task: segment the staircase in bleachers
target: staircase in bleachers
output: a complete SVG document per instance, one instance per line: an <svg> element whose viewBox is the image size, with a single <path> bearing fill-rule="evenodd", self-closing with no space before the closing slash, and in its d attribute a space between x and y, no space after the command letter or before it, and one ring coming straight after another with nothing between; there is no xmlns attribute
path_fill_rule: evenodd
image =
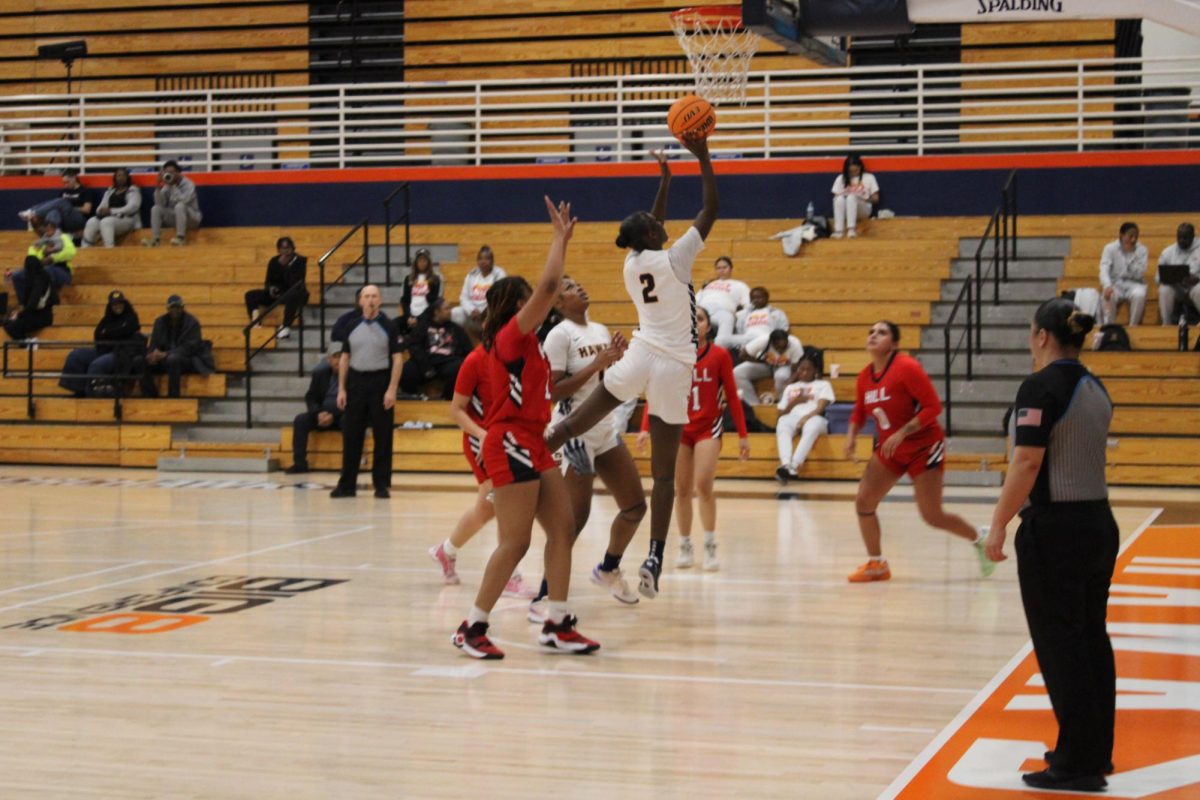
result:
<svg viewBox="0 0 1200 800"><path fill-rule="evenodd" d="M310 260L310 286L315 284L314 260L343 233L337 228L267 229L201 229L187 248L144 249L132 241L112 250L86 249L77 258L76 280L56 312L57 325L40 333L41 341L89 339L109 289L119 287L131 297L147 330L169 293L181 293L215 345L218 373L207 378L188 377L180 400L126 399L120 424L113 417L113 401L69 399L52 378L66 353L44 347L35 352L36 417L27 419L23 378L0 380L0 462L154 465L159 456L179 453L260 460L271 457L290 465L290 418L300 411L308 377L299 377L295 336L255 361L255 429L245 432L241 294L259 285L277 235L290 234ZM771 289L773 303L787 311L795 333L805 342L827 348L826 364L838 363L842 374L833 384L840 399L852 398L854 375L867 361L862 347L868 323L885 316L905 327L905 344L920 344L936 381L940 372L940 354L934 349L943 284L958 269L961 242L982 229L979 218L874 220L856 241L816 241L791 260L767 236L790 226L787 220L724 220L717 224L695 273L700 281L718 254L732 255L739 279ZM1174 352L1175 330L1146 325L1132 330L1136 354L1087 354L1084 361L1104 379L1117 403L1110 473L1115 482L1200 485L1200 420L1193 410L1200 401L1200 354ZM546 256L543 225L413 226L414 245L434 246L448 296L454 297L479 245L492 244L499 264L511 273L535 276ZM628 332L635 317L618 278L620 255L611 242L614 223L581 223L568 258L568 271L586 286L593 299L592 317ZM1020 339L1029 314L1020 297L1058 287L1056 276L1030 272L1027 278L1044 284L1013 289L1011 319L989 333L980 375L971 391L996 388L995 398L981 403L979 434L987 434L989 416L1012 396L1021 364L1029 364ZM396 430L396 470L464 472L459 442L443 402L400 402L396 422L429 421L432 430ZM1022 236L1071 235L1069 250L1056 261L1065 272L1064 286L1093 279L1099 251L1121 220L1115 217L1022 218ZM720 475L769 478L776 464L774 436L760 433L752 438L753 460L741 464L728 447ZM1004 458L998 435L988 448L951 445L950 468L965 473L1003 472ZM833 436L818 446L805 469L805 477L851 479L862 469L840 458L841 437ZM1178 221L1175 216L1142 217L1143 239L1155 259ZM340 437L324 433L313 438L311 462L318 468L336 468L340 458ZM16 263L29 237L24 233L2 233L0 255L6 264ZM320 358L310 309L303 362L310 369ZM331 291L330 320L352 301L351 287ZM773 425L774 409L762 408L758 416ZM399 289L385 289L391 310ZM680 220L667 226L676 235L687 223ZM1029 249L1013 274L1021 277ZM986 376L1004 365L1004 376ZM1152 301L1146 319L1158 314Z"/></svg>

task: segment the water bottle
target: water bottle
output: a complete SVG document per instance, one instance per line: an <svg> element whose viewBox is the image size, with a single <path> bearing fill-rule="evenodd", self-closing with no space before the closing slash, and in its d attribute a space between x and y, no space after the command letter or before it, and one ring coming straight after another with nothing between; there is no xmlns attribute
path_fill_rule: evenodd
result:
<svg viewBox="0 0 1200 800"><path fill-rule="evenodd" d="M1179 351L1188 351L1188 329L1186 316L1186 312L1181 309L1178 331L1178 347Z"/></svg>
<svg viewBox="0 0 1200 800"><path fill-rule="evenodd" d="M807 204L805 220L808 222L811 222L815 215L815 210L814 203L811 201Z"/></svg>

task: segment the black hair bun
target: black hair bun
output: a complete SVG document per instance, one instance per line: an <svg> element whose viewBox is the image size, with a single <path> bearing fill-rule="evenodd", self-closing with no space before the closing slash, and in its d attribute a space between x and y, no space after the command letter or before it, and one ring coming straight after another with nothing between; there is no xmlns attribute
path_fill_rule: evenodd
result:
<svg viewBox="0 0 1200 800"><path fill-rule="evenodd" d="M1076 335L1083 334L1085 335L1095 327L1095 319L1092 315L1086 314L1077 309L1072 311L1067 320L1067 325L1071 333Z"/></svg>

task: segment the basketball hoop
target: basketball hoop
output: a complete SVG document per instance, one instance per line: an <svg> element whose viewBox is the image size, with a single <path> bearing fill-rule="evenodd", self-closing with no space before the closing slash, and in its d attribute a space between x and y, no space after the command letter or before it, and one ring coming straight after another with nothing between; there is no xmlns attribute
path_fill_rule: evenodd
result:
<svg viewBox="0 0 1200 800"><path fill-rule="evenodd" d="M742 26L741 5L717 5L681 9L671 13L672 27L693 71L697 94L714 104L735 100L742 105L746 104L747 79L751 61L758 47L758 35Z"/></svg>

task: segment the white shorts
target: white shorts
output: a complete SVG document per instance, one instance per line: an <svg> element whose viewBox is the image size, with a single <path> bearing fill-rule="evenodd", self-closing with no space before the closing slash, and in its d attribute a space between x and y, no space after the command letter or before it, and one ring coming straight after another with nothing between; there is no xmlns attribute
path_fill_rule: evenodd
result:
<svg viewBox="0 0 1200 800"><path fill-rule="evenodd" d="M580 436L568 440L561 450L563 471L569 465L580 475L591 475L595 473L594 463L595 458L614 449L621 443L621 433L617 424L617 415L615 411L603 419L592 428ZM552 423L552 428L562 419L562 415L555 413Z"/></svg>
<svg viewBox="0 0 1200 800"><path fill-rule="evenodd" d="M668 424L683 425L688 422L688 403L693 375L693 365L670 358L651 349L635 338L622 358L604 372L603 385L608 392L624 403L643 394L653 414Z"/></svg>

